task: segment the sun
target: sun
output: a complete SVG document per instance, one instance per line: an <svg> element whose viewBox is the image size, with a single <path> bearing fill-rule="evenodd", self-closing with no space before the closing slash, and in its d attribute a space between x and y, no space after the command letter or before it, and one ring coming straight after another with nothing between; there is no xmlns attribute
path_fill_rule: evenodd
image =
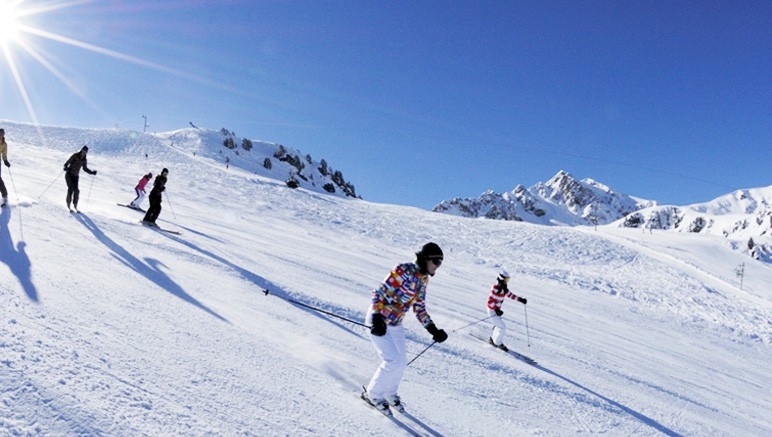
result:
<svg viewBox="0 0 772 437"><path fill-rule="evenodd" d="M19 15L15 6L19 3L2 0L0 0L0 44L5 44L9 42L15 42L19 36Z"/></svg>
<svg viewBox="0 0 772 437"><path fill-rule="evenodd" d="M37 64L61 82L68 91L90 105L96 105L68 75L61 71L61 66L67 62L56 57L55 45L65 45L152 69L192 80L201 81L196 75L134 56L89 43L73 35L69 36L58 32L50 27L35 25L39 21L45 21L43 17L56 17L61 21L64 17L64 11L94 3L99 3L99 0L0 0L0 87L0 92L5 92L8 84L13 83L29 115L35 124L38 124L36 112L33 106L33 98L27 90L35 88L29 73Z"/></svg>

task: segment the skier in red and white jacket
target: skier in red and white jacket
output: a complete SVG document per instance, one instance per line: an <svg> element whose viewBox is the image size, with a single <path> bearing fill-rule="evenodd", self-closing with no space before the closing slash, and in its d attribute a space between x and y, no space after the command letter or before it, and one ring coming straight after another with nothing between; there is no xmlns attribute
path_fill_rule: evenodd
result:
<svg viewBox="0 0 772 437"><path fill-rule="evenodd" d="M510 277L506 270L502 270L499 274L496 284L493 285L487 303L487 309L491 322L494 326L489 341L490 344L503 350L508 352L508 348L503 343L504 337L506 333L506 326L501 317L503 314L501 307L505 299L508 298L522 303L527 305L527 299L516 295L509 290L507 285Z"/></svg>

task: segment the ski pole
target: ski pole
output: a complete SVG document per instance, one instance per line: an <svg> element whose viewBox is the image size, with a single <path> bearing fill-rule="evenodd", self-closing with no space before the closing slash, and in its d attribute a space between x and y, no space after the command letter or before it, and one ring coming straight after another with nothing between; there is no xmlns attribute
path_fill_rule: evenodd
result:
<svg viewBox="0 0 772 437"><path fill-rule="evenodd" d="M523 306L524 309L526 325L527 337L527 346L530 347L530 342L529 327L527 313L526 305Z"/></svg>
<svg viewBox="0 0 772 437"><path fill-rule="evenodd" d="M462 327L456 329L451 332L456 332L476 324L494 317L493 315L480 319L475 321L469 324Z"/></svg>
<svg viewBox="0 0 772 437"><path fill-rule="evenodd" d="M273 294L276 296L281 298L286 301L324 314L341 319L348 322L368 328L372 328L371 327L363 323L355 321L328 311L323 310L319 308L303 303L290 298L277 295ZM266 296L270 293L268 289L264 289L263 291Z"/></svg>
<svg viewBox="0 0 772 437"><path fill-rule="evenodd" d="M18 205L19 202L19 198L17 189L16 189L14 180L12 174L10 170L10 167L7 167L7 169L11 182L13 189L16 194L16 199ZM23 227L22 220L21 211L20 208L18 212L19 220L19 225L21 241L24 241Z"/></svg>
<svg viewBox="0 0 772 437"><path fill-rule="evenodd" d="M13 178L12 174L10 170L10 167L7 167L7 169L11 183L15 193L16 193L16 198L18 204L19 201L18 192L15 186L15 182Z"/></svg>
<svg viewBox="0 0 772 437"><path fill-rule="evenodd" d="M55 183L58 178L62 174L64 173L64 170L58 174L45 190L38 196L38 200L40 200L40 199L45 192Z"/></svg>
<svg viewBox="0 0 772 437"><path fill-rule="evenodd" d="M92 175L92 179L90 185L89 191L87 197L87 203L86 201L87 205L89 202L92 189L94 180L94 175Z"/></svg>
<svg viewBox="0 0 772 437"><path fill-rule="evenodd" d="M170 199L170 197L167 192L166 198L167 202L169 205L171 211L175 220L177 219L176 214L175 215Z"/></svg>
<svg viewBox="0 0 772 437"><path fill-rule="evenodd" d="M406 367L410 365L413 362L425 352L435 344L438 342L434 341L424 349L414 357L411 361L407 363Z"/></svg>

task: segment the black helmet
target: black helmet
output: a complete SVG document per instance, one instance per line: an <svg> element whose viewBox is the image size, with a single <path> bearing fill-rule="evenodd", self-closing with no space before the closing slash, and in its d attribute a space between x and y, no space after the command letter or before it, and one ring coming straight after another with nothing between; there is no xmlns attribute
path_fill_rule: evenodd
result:
<svg viewBox="0 0 772 437"><path fill-rule="evenodd" d="M429 242L422 246L419 252L416 253L417 257L426 259L430 259L443 258L443 252L437 244L433 242Z"/></svg>
<svg viewBox="0 0 772 437"><path fill-rule="evenodd" d="M427 274L428 272L426 263L430 260L443 260L444 255L441 249L435 242L430 242L423 245L421 249L416 253L417 260L416 263L419 267L422 274Z"/></svg>
<svg viewBox="0 0 772 437"><path fill-rule="evenodd" d="M161 174L168 174L168 170L167 168L163 168Z"/></svg>

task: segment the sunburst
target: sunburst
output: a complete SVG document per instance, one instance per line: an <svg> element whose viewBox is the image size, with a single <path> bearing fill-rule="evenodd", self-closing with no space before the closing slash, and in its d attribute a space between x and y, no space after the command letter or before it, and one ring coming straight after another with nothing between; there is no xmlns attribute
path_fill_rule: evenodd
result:
<svg viewBox="0 0 772 437"><path fill-rule="evenodd" d="M2 52L0 59L0 69L4 60L6 69L13 78L16 88L24 103L27 112L35 124L39 124L35 111L27 90L28 84L19 69L19 60L23 58L31 58L55 77L73 93L85 101L89 99L66 76L55 67L52 59L48 59L39 48L48 43L59 43L86 50L122 61L139 65L194 80L202 80L187 73L143 59L86 42L73 37L58 33L53 29L46 30L35 26L35 19L59 13L64 9L76 7L95 2L95 0L48 1L41 5L35 5L25 0L0 0L0 48Z"/></svg>

